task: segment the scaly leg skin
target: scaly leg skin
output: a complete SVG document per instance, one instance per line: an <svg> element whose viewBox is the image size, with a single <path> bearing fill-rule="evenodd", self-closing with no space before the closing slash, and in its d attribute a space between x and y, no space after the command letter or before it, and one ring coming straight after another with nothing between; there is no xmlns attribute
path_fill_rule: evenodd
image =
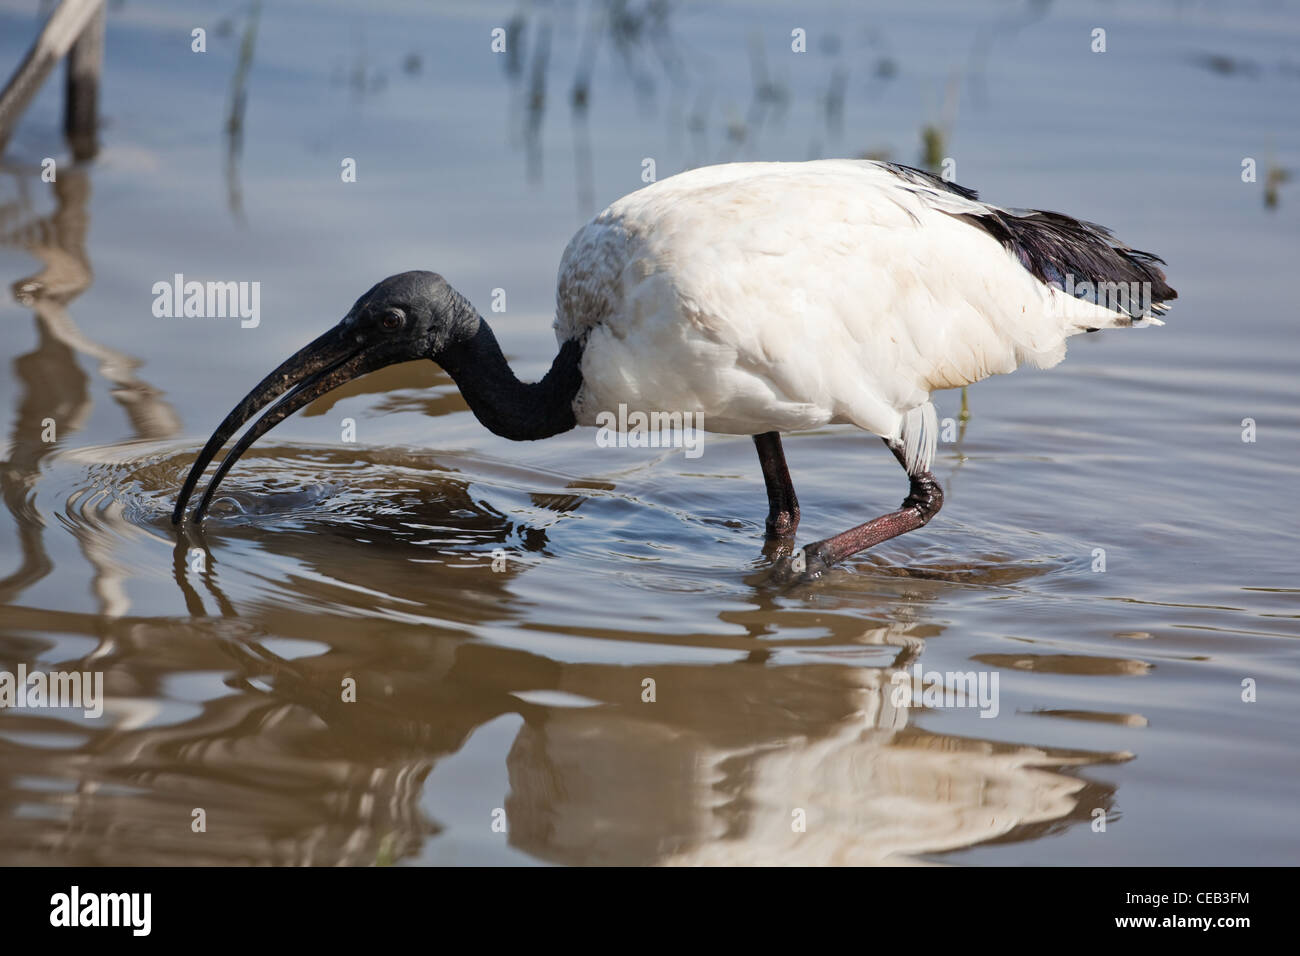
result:
<svg viewBox="0 0 1300 956"><path fill-rule="evenodd" d="M779 432L770 432L752 436L758 453L768 496L769 510L766 522L766 536L763 554L775 559L790 555L793 551L795 534L799 520L799 507L784 455Z"/></svg>
<svg viewBox="0 0 1300 956"><path fill-rule="evenodd" d="M836 535L813 543L776 562L769 580L774 584L808 583L819 578L832 566L855 554L897 536L924 526L942 508L943 494L938 481L930 471L910 477L910 491L899 509ZM902 446L886 442L900 463L905 464Z"/></svg>

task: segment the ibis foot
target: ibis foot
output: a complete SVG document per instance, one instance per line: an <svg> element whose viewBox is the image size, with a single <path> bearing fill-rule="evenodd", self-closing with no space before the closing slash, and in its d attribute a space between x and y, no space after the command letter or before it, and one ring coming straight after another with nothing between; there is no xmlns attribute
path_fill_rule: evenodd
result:
<svg viewBox="0 0 1300 956"><path fill-rule="evenodd" d="M809 583L822 577L827 570L851 556L897 536L924 526L939 512L943 503L943 493L939 482L930 471L909 476L910 490L899 509L831 537L817 541L793 551L767 550L773 546L771 536L764 554L770 553L776 558L767 580L769 584L776 586ZM901 445L886 441L900 464L905 464L904 450Z"/></svg>
<svg viewBox="0 0 1300 956"><path fill-rule="evenodd" d="M764 581L768 586L781 588L809 584L821 578L832 566L820 552L798 549L775 555L773 563Z"/></svg>
<svg viewBox="0 0 1300 956"><path fill-rule="evenodd" d="M780 536L774 536L769 534L765 539L762 551L763 556L774 562L787 558L794 554L796 548L794 535Z"/></svg>

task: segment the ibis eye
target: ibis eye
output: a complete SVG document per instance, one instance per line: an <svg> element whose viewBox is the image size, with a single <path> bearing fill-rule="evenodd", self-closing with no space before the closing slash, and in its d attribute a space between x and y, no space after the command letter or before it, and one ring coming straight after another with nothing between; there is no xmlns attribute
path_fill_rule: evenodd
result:
<svg viewBox="0 0 1300 956"><path fill-rule="evenodd" d="M401 311L394 309L390 309L383 314L381 318L381 325L387 330L395 330L400 327L404 320L404 316Z"/></svg>

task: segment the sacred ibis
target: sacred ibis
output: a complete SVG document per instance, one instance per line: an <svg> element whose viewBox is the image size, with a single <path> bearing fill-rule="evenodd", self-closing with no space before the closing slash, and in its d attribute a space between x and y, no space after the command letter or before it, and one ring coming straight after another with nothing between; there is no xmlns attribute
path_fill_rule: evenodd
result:
<svg viewBox="0 0 1300 956"><path fill-rule="evenodd" d="M1002 208L979 201L975 192L906 166L874 161L827 160L799 163L741 163L698 168L649 185L616 201L572 237L559 265L555 327L560 350L543 380L526 385L514 376L488 324L468 300L434 272L412 271L385 278L359 298L341 322L274 369L223 420L193 463L174 510L179 523L198 480L225 442L260 409L279 399L238 441L220 464L192 516L200 521L222 477L251 444L286 416L349 380L389 364L431 358L451 375L480 423L513 441L541 439L596 422L598 414L619 409L702 414L706 431L753 435L768 493L768 546L803 578L813 578L852 554L926 524L940 509L944 494L931 472L938 424L930 393L1012 371L1024 363L1045 367L1060 363L1072 334L1157 320L1176 296L1152 254L1131 249L1100 226L1051 212ZM908 474L911 490L898 510L793 552L799 509L779 434L849 423L881 437Z"/></svg>

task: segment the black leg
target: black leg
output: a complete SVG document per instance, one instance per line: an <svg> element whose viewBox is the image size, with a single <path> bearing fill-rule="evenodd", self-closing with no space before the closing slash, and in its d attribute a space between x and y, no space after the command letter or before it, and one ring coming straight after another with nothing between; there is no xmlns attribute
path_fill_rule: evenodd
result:
<svg viewBox="0 0 1300 956"><path fill-rule="evenodd" d="M924 526L941 508L943 501L942 489L932 473L927 471L910 478L910 492L898 510L874 519L844 532L808 545L781 564L774 576L778 581L815 579L836 563L889 539ZM902 444L887 443L895 457L905 466Z"/></svg>
<svg viewBox="0 0 1300 956"><path fill-rule="evenodd" d="M766 534L769 541L789 539L795 534L799 520L799 507L783 452L779 432L769 432L752 436L758 453L768 496L769 510L766 522Z"/></svg>

